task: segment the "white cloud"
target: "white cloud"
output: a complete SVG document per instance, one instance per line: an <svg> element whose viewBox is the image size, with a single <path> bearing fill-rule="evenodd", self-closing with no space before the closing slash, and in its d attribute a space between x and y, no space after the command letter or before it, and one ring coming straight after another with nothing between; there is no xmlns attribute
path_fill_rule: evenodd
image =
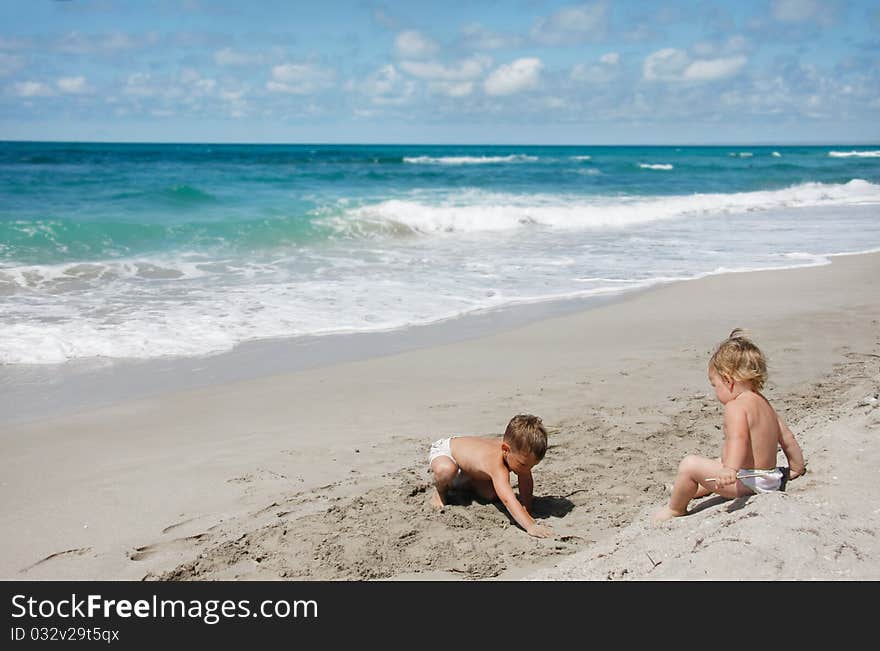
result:
<svg viewBox="0 0 880 651"><path fill-rule="evenodd" d="M726 78L736 74L743 68L747 61L746 57L742 56L737 56L733 57L704 60L696 60L687 67L684 72L684 79L696 81L709 81Z"/></svg>
<svg viewBox="0 0 880 651"><path fill-rule="evenodd" d="M452 97L462 97L472 94L474 87L473 81L457 82L448 82L438 81L429 84L429 91L436 94L440 94Z"/></svg>
<svg viewBox="0 0 880 651"><path fill-rule="evenodd" d="M693 81L698 82L719 80L736 74L747 64L747 58L741 55L720 58L691 60L687 53L681 50L673 48L665 48L648 55L643 63L643 79L651 81Z"/></svg>
<svg viewBox="0 0 880 651"><path fill-rule="evenodd" d="M663 39L664 35L656 28L656 23L639 23L631 26L621 33L621 35L625 41L640 43L644 43Z"/></svg>
<svg viewBox="0 0 880 651"><path fill-rule="evenodd" d="M405 72L416 78L428 80L461 81L474 79L482 75L492 64L492 59L484 55L475 55L452 65L444 65L436 62L404 61L400 63L400 68Z"/></svg>
<svg viewBox="0 0 880 651"><path fill-rule="evenodd" d="M618 65L620 58L619 53L611 52L600 57L598 64L578 64L574 66L570 74L571 79L578 82L595 83L605 83L610 81L618 74Z"/></svg>
<svg viewBox="0 0 880 651"><path fill-rule="evenodd" d="M221 80L202 76L197 69L187 67L172 75L153 75L142 72L132 74L127 79L121 94L126 97L135 111L160 111L152 114L159 116L171 112L179 115L209 112L213 115L223 112L232 117L241 117L251 112L251 108L247 100L248 85L237 85L234 80L227 79ZM106 100L112 104L116 99L110 97Z"/></svg>
<svg viewBox="0 0 880 651"><path fill-rule="evenodd" d="M154 78L151 74L141 72L130 75L122 92L126 95L133 97L146 98L160 98L167 101L180 100L188 104L192 104L201 97L212 94L216 86L216 81L212 79L202 78L197 71L191 68L184 68L176 77Z"/></svg>
<svg viewBox="0 0 880 651"><path fill-rule="evenodd" d="M558 97L554 96L550 96L543 99L542 103L548 108L555 110L567 108L569 104L565 99Z"/></svg>
<svg viewBox="0 0 880 651"><path fill-rule="evenodd" d="M691 53L698 58L714 58L730 56L745 53L749 48L749 43L742 35L735 35L730 37L724 42L719 44L706 41L696 42L690 49Z"/></svg>
<svg viewBox="0 0 880 651"><path fill-rule="evenodd" d="M61 92L69 94L81 94L89 92L85 77L81 76L75 77L66 77L60 78L56 81L56 85Z"/></svg>
<svg viewBox="0 0 880 651"><path fill-rule="evenodd" d="M332 86L333 71L309 63L287 63L272 67L271 79L267 82L266 87L269 91L300 95L308 95Z"/></svg>
<svg viewBox="0 0 880 651"><path fill-rule="evenodd" d="M21 57L10 55L0 53L0 75L4 76L11 74L23 66L23 61Z"/></svg>
<svg viewBox="0 0 880 651"><path fill-rule="evenodd" d="M216 64L222 66L243 66L262 64L264 60L263 55L239 52L227 47L214 53L213 57Z"/></svg>
<svg viewBox="0 0 880 651"><path fill-rule="evenodd" d="M499 67L488 76L483 85L485 92L490 95L507 95L516 93L536 87L540 81L540 75L543 68L542 62L536 58L521 58L510 63Z"/></svg>
<svg viewBox="0 0 880 651"><path fill-rule="evenodd" d="M218 93L219 97L224 100L230 102L238 102L243 100L247 91L243 88L240 88L235 90L225 89L221 89Z"/></svg>
<svg viewBox="0 0 880 651"><path fill-rule="evenodd" d="M198 90L206 94L211 94L216 89L217 85L216 80L207 78L203 78L196 81L194 85Z"/></svg>
<svg viewBox="0 0 880 651"><path fill-rule="evenodd" d="M577 44L602 38L607 30L608 14L608 3L603 0L598 2L566 7L561 9L547 18L539 18L534 24L529 35L537 42L546 45L556 45Z"/></svg>
<svg viewBox="0 0 880 651"><path fill-rule="evenodd" d="M249 114L251 108L246 98L247 90L244 86L235 89L225 88L219 88L215 94L221 101L225 103L225 107L229 115L234 118L242 118Z"/></svg>
<svg viewBox="0 0 880 651"><path fill-rule="evenodd" d="M134 73L127 78L123 93L127 95L142 97L150 97L160 93L153 83L151 75L147 73Z"/></svg>
<svg viewBox="0 0 880 651"><path fill-rule="evenodd" d="M643 78L647 80L676 80L681 78L684 70L688 64L688 57L687 53L681 50L673 48L664 48L647 56L643 63Z"/></svg>
<svg viewBox="0 0 880 651"><path fill-rule="evenodd" d="M801 116L812 119L823 117L841 116L857 107L866 108L875 94L870 91L877 86L864 83L865 78L858 73L851 76L839 68L827 69L820 66L802 63L788 67L784 70L755 71L748 84L741 85L722 94L719 99L723 109L729 110L728 115L789 116Z"/></svg>
<svg viewBox="0 0 880 651"><path fill-rule="evenodd" d="M115 33L102 38L98 44L101 49L112 51L130 49L138 46L137 44L132 38L125 34Z"/></svg>
<svg viewBox="0 0 880 651"><path fill-rule="evenodd" d="M127 34L117 32L110 34L84 34L77 32L70 32L60 38L56 46L59 51L75 54L86 54L95 53L114 54L120 51L132 49L139 47L138 41ZM156 36L148 33L145 42L151 42L155 40Z"/></svg>
<svg viewBox="0 0 880 651"><path fill-rule="evenodd" d="M773 0L771 12L774 19L780 22L791 23L807 22L813 20L823 23L833 22L834 16L833 7L827 5L820 0Z"/></svg>
<svg viewBox="0 0 880 651"><path fill-rule="evenodd" d="M414 91L414 84L401 75L393 65L388 64L371 74L362 82L358 84L351 84L351 88L356 88L370 97L375 104L402 104L409 100Z"/></svg>
<svg viewBox="0 0 880 651"><path fill-rule="evenodd" d="M435 54L439 49L436 43L429 38L417 31L410 30L399 33L395 41L395 46L399 55L405 58L414 59L421 59L429 57Z"/></svg>
<svg viewBox="0 0 880 651"><path fill-rule="evenodd" d="M461 29L465 46L470 49L485 50L491 50L516 47L520 45L522 40L519 36L495 33L489 30L479 23L472 23L465 26Z"/></svg>
<svg viewBox="0 0 880 651"><path fill-rule="evenodd" d="M32 97L45 97L55 95L49 86L41 82L29 81L14 83L12 89L13 94L18 96L27 98Z"/></svg>

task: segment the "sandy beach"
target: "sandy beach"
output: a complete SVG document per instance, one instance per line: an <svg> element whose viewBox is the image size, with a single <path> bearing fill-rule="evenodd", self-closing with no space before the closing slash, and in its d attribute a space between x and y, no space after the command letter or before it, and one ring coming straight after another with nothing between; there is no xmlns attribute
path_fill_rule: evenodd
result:
<svg viewBox="0 0 880 651"><path fill-rule="evenodd" d="M140 382L150 387L149 395L114 398L110 405L84 399L38 417L1 427L0 577L7 580L84 579L214 580L221 579L370 580L655 579L880 579L878 472L880 417L880 253L834 257L828 266L728 274L659 286L573 313L474 334L463 319L459 337L399 352L362 350L350 359L293 371L273 371L186 388L166 379L194 365L188 361ZM687 453L718 455L722 409L710 391L705 372L709 351L735 327L745 327L769 358L770 378L765 394L794 430L804 450L809 472L781 493L731 501L705 498L690 516L655 526L649 515L664 503L679 460ZM532 539L512 523L503 508L461 496L440 513L428 508L427 450L432 440L452 434L499 435L511 416L525 412L540 415L549 429L551 448L535 470L535 515L559 534L552 540ZM104 383L126 384L125 369L104 375Z"/></svg>

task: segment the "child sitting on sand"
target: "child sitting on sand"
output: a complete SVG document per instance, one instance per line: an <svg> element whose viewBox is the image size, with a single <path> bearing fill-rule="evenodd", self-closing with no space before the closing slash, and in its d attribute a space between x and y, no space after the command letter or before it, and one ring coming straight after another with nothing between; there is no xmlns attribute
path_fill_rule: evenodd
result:
<svg viewBox="0 0 880 651"><path fill-rule="evenodd" d="M543 459L547 448L547 434L540 418L532 415L518 415L510 420L502 439L491 439L469 436L457 436L438 440L431 445L428 459L436 487L430 503L437 509L444 507L449 488L469 488L485 499L491 501L499 498L517 523L530 535L541 538L553 536L551 528L537 524L530 514L533 487L532 468ZM519 500L514 493L510 483L510 472L518 476Z"/></svg>
<svg viewBox="0 0 880 651"><path fill-rule="evenodd" d="M793 434L760 392L767 378L766 360L759 348L736 328L717 348L708 364L708 377L718 399L724 406L724 443L720 460L693 455L686 456L680 464L668 505L654 516L657 521L685 515L691 499L714 493L731 498L778 490L782 485L783 470L776 467L777 445L781 446L789 465L789 480L805 473L805 465L801 449Z"/></svg>

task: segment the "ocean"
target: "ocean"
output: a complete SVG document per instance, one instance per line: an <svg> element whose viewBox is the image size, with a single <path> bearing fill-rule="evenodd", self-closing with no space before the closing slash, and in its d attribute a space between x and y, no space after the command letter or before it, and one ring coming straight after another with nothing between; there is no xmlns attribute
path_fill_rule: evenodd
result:
<svg viewBox="0 0 880 651"><path fill-rule="evenodd" d="M521 304L616 294L660 283L719 273L824 264L835 254L880 250L880 146L718 146L706 147L329 145L103 144L3 142L0 153L0 365L62 364L71 360L194 357L224 352L250 340L393 330Z"/></svg>

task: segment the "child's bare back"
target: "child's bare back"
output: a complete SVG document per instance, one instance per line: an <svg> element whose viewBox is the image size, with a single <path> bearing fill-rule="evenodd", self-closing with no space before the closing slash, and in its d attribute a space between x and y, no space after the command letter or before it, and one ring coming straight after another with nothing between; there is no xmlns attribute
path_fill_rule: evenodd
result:
<svg viewBox="0 0 880 651"><path fill-rule="evenodd" d="M782 433L778 416L773 408L761 393L753 391L747 391L742 393L733 400L725 405L725 423L729 420L735 422L744 418L748 433L748 441L743 463L746 468L753 469L772 469L776 467L778 446L780 442ZM722 454L722 465L726 459ZM729 416L728 411L732 412Z"/></svg>
<svg viewBox="0 0 880 651"><path fill-rule="evenodd" d="M490 439L470 436L452 437L441 439L432 444L428 459L436 487L430 503L437 509L446 505L446 493L452 488L469 488L488 501L500 499L516 522L531 535L538 537L549 537L553 532L548 528L537 524L530 513L533 496L533 481L531 470L543 457L547 447L546 432L539 418L529 415L518 415L511 420L502 439ZM510 485L510 473L514 473L518 476L519 499Z"/></svg>
<svg viewBox="0 0 880 651"><path fill-rule="evenodd" d="M487 479L491 477L491 471L501 465L501 451L502 439L496 438L484 438L472 436L453 437L451 441L452 451L462 471L475 477L482 475L482 478Z"/></svg>

